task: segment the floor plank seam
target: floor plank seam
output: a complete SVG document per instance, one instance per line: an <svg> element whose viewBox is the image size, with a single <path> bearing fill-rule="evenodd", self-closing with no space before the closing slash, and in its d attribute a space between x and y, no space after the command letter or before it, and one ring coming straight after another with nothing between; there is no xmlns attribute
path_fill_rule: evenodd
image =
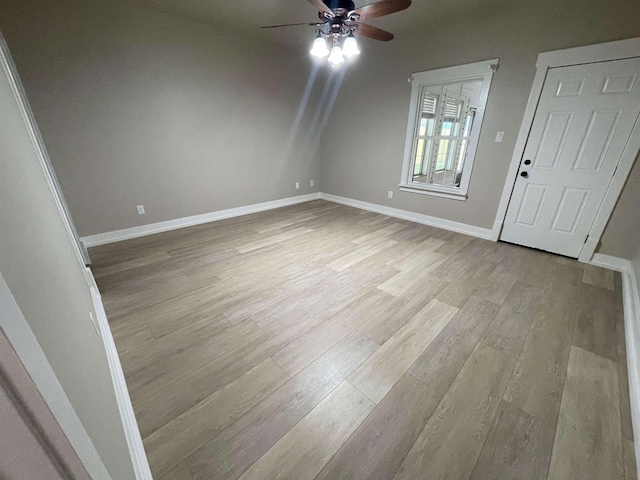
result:
<svg viewBox="0 0 640 480"><path fill-rule="evenodd" d="M375 405L377 406L380 402L376 402L375 400L371 398L359 388L352 382L345 378L345 382L349 383L349 384L363 395Z"/></svg>

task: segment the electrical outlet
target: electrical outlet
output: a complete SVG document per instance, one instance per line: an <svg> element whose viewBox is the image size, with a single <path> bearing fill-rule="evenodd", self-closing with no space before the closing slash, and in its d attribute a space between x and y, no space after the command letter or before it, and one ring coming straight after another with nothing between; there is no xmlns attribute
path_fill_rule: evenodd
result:
<svg viewBox="0 0 640 480"><path fill-rule="evenodd" d="M502 131L498 131L500 132L497 132L495 140L496 143L500 143L502 142L504 137L504 132Z"/></svg>
<svg viewBox="0 0 640 480"><path fill-rule="evenodd" d="M295 188L298 189L300 188L300 186L299 182L296 182L295 184Z"/></svg>
<svg viewBox="0 0 640 480"><path fill-rule="evenodd" d="M388 198L391 199L393 198L393 191L389 191L388 194Z"/></svg>
<svg viewBox="0 0 640 480"><path fill-rule="evenodd" d="M314 181L312 180L310 180L310 186L313 187L314 185Z"/></svg>
<svg viewBox="0 0 640 480"><path fill-rule="evenodd" d="M144 205L137 205L137 213L141 215L146 213L145 210Z"/></svg>

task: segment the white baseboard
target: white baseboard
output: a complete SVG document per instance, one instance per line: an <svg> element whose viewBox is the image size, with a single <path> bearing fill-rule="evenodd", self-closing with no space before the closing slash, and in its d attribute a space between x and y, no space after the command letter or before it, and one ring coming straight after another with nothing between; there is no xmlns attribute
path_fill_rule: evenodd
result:
<svg viewBox="0 0 640 480"><path fill-rule="evenodd" d="M613 256L596 253L588 263L592 265L612 270L617 271L624 275L627 270L631 268L631 262L628 260Z"/></svg>
<svg viewBox="0 0 640 480"><path fill-rule="evenodd" d="M245 215L310 201L321 198L328 201L411 221L489 240L493 240L492 230L417 213L384 206L324 193L314 193L294 197L202 214L104 233L82 237L81 241L87 248L182 228L234 217Z"/></svg>
<svg viewBox="0 0 640 480"><path fill-rule="evenodd" d="M590 264L614 270L621 272L622 280L625 330L630 400L634 437L636 439L640 438L640 295L639 284L633 264L628 260L601 254L594 254ZM640 478L640 443L637 439L634 443L636 462L638 469L638 478Z"/></svg>
<svg viewBox="0 0 640 480"><path fill-rule="evenodd" d="M86 275L92 284L90 288L92 296L98 329L105 348L117 402L129 451L133 466L136 480L153 480L143 443L135 416L120 360L102 302L101 296L90 269L86 268Z"/></svg>
<svg viewBox="0 0 640 480"><path fill-rule="evenodd" d="M402 219L422 224L436 227L485 239L492 240L492 230L439 218L413 212L371 203L325 193L321 193L320 198L333 202Z"/></svg>
<svg viewBox="0 0 640 480"><path fill-rule="evenodd" d="M640 436L640 293L638 279L630 261L627 266L626 271L622 273L624 300L625 332L626 337L627 357L633 429L635 441L634 444L636 459L636 463L638 467L638 478L640 478L640 441L637 440Z"/></svg>
<svg viewBox="0 0 640 480"><path fill-rule="evenodd" d="M215 221L269 210L306 202L320 198L320 193L313 193L311 194L303 195L266 202L197 215L130 228L88 236L82 237L81 241L87 248L144 236Z"/></svg>

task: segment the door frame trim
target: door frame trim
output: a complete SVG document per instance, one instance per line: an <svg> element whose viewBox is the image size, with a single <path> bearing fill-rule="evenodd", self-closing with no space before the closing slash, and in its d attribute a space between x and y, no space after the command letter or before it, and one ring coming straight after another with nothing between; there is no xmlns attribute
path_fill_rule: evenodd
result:
<svg viewBox="0 0 640 480"><path fill-rule="evenodd" d="M492 240L498 241L500 237L512 193L538 105L548 70L552 68L640 57L640 37L610 42L539 53L536 65L536 72L508 171L492 231ZM640 124L636 122L620 160L590 229L588 239L582 248L578 258L582 263L591 261L609 219L640 149Z"/></svg>
<svg viewBox="0 0 640 480"><path fill-rule="evenodd" d="M6 395L13 406L14 412L28 428L42 451L58 474L64 478L91 480L89 473L43 397L4 331L0 325L0 390L4 390Z"/></svg>
<svg viewBox="0 0 640 480"><path fill-rule="evenodd" d="M39 343L24 316L0 271L0 326L55 418L66 435L72 447L76 452L87 471L93 479L112 480L101 458L64 390Z"/></svg>

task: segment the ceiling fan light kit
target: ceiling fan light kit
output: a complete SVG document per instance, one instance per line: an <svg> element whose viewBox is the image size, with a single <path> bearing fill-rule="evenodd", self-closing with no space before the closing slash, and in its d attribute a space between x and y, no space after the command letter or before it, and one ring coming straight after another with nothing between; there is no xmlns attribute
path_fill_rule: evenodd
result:
<svg viewBox="0 0 640 480"><path fill-rule="evenodd" d="M341 47L337 45L333 47L329 56L327 59L330 64L334 67L336 67L341 64L345 62L345 59Z"/></svg>
<svg viewBox="0 0 640 480"><path fill-rule="evenodd" d="M310 50L310 54L319 58L327 57L331 53L327 47L326 41L318 31L316 38L313 43L312 49Z"/></svg>
<svg viewBox="0 0 640 480"><path fill-rule="evenodd" d="M352 31L350 33L344 41L343 52L345 56L350 57L360 54L360 50Z"/></svg>
<svg viewBox="0 0 640 480"><path fill-rule="evenodd" d="M395 38L392 34L381 29L361 22L366 19L379 17L407 9L411 4L411 0L383 0L376 3L357 8L352 0L308 0L308 2L318 10L319 23L303 23L267 26L261 28L274 28L298 25L313 26L317 27L316 36L309 54L321 59L327 58L328 63L335 68L346 61L345 57L352 58L360 54L359 46L354 34L380 41L389 41Z"/></svg>
<svg viewBox="0 0 640 480"><path fill-rule="evenodd" d="M361 53L352 32L346 33L346 38L342 39L345 35L336 36L332 34L325 35L319 30L316 38L310 51L311 55L321 58L328 57L327 60L331 66L336 67L346 61L345 57L350 58ZM332 44L331 51L327 46L327 40Z"/></svg>
<svg viewBox="0 0 640 480"><path fill-rule="evenodd" d="M310 51L311 55L321 58L328 57L327 60L334 68L346 61L345 57L350 58L360 54L360 50L352 30L345 34L341 33L337 36L333 34L324 35L319 29L316 38ZM332 43L331 51L327 47L327 40Z"/></svg>

